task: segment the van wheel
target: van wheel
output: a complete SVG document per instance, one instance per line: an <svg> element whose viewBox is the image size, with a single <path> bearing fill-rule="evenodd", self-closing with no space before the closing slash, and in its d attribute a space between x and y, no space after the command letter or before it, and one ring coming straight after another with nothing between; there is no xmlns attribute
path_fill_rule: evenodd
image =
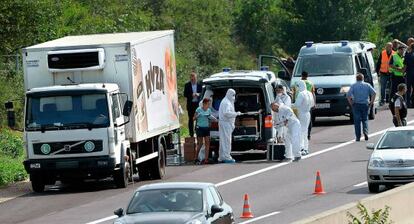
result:
<svg viewBox="0 0 414 224"><path fill-rule="evenodd" d="M32 186L33 191L39 193L40 193L44 192L45 186L45 184L43 180L42 176L38 175L31 175L30 178Z"/></svg>
<svg viewBox="0 0 414 224"><path fill-rule="evenodd" d="M151 175L152 179L161 179L165 176L166 170L166 162L165 155L164 146L161 142L158 147L158 157L153 159L151 162Z"/></svg>
<svg viewBox="0 0 414 224"><path fill-rule="evenodd" d="M379 191L379 189L380 185L376 183L368 183L369 192L372 193L378 193Z"/></svg>

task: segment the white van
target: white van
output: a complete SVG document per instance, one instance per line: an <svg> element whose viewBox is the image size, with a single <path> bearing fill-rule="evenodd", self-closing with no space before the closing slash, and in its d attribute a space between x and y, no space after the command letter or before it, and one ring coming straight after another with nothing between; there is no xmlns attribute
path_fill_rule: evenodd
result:
<svg viewBox="0 0 414 224"><path fill-rule="evenodd" d="M364 74L365 82L369 83L379 92L378 76L375 70L375 63L372 54L375 44L361 41L341 41L337 42L326 42L320 43L306 42L306 45L301 48L293 72L291 87L297 81L301 79L301 72L306 71L309 75L308 79L315 85L316 107L313 113L312 120L315 121L315 117L348 115L353 121L352 110L347 100L346 95L349 90L351 85L356 82L356 74L359 72ZM379 101L376 99L374 106L370 108L369 119L374 120Z"/></svg>

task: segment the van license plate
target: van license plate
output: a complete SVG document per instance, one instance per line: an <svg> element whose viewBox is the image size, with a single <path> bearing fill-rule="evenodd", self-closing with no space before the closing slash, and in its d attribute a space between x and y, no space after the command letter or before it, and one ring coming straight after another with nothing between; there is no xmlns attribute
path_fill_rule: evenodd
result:
<svg viewBox="0 0 414 224"><path fill-rule="evenodd" d="M330 108L330 103L319 103L321 104L316 104L316 109L325 109Z"/></svg>

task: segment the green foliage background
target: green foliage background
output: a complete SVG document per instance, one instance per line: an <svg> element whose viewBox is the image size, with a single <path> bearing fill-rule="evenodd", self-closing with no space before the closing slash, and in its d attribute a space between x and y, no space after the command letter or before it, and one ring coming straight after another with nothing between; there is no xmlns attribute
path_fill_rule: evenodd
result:
<svg viewBox="0 0 414 224"><path fill-rule="evenodd" d="M131 32L152 30L175 29L176 59L180 101L183 108L186 108L182 96L183 86L192 70L197 71L201 79L225 67L236 69L255 69L257 54L271 54L281 56L296 55L304 41L311 40L315 42L331 40L367 40L376 43L379 49L394 37L404 41L414 33L414 1L410 0L393 1L377 0L257 0L29 0L1 0L0 8L0 126L6 126L6 115L3 104L7 99L15 101L18 127L22 127L24 95L21 58L16 58L24 47L69 35L80 35L98 33ZM189 133L186 129L186 115L182 119L183 133Z"/></svg>

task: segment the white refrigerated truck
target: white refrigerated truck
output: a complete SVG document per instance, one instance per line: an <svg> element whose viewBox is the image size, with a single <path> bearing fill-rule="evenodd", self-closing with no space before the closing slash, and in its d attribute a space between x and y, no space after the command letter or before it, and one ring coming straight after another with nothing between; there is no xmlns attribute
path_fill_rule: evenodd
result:
<svg viewBox="0 0 414 224"><path fill-rule="evenodd" d="M24 140L28 158L24 163L26 170L30 175L33 191L43 192L46 185L52 185L58 180L65 182L86 179L98 179L112 176L117 187L126 187L133 174L138 173L140 179L159 179L165 175L166 150L179 148L179 114L173 30L161 31L73 36L69 36L29 47L23 49L24 76L26 93L24 132Z"/></svg>

